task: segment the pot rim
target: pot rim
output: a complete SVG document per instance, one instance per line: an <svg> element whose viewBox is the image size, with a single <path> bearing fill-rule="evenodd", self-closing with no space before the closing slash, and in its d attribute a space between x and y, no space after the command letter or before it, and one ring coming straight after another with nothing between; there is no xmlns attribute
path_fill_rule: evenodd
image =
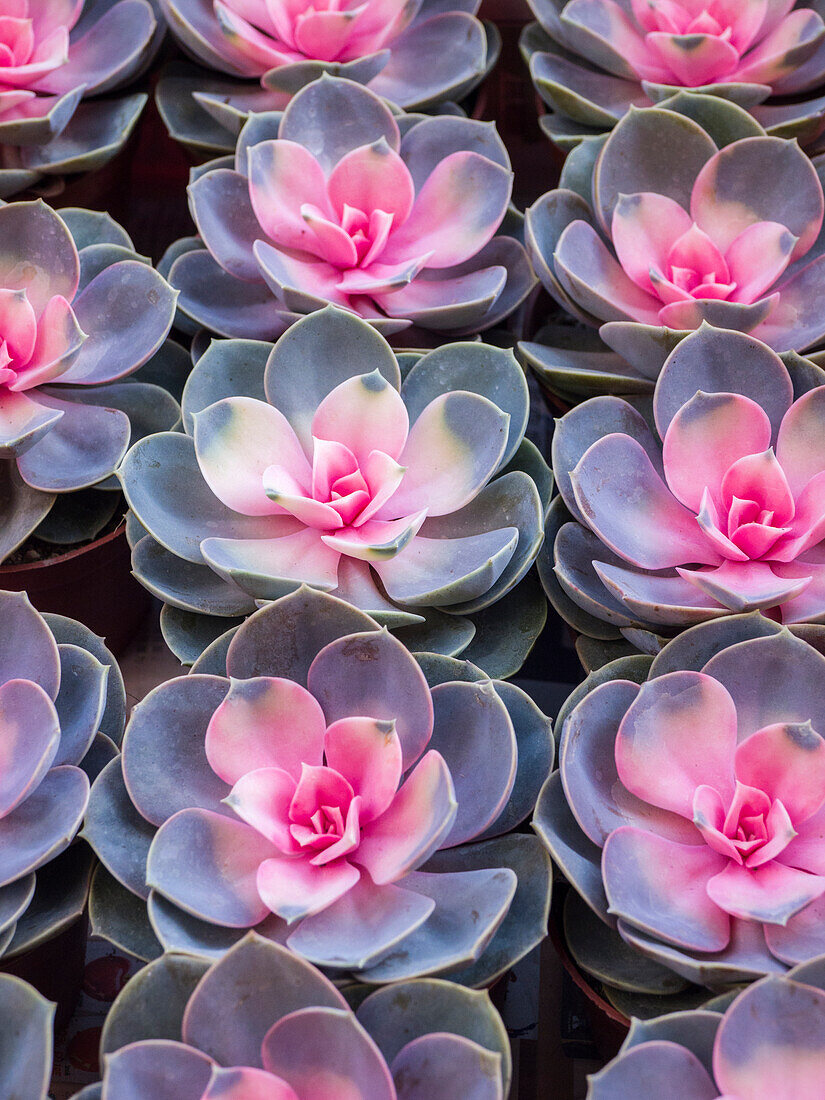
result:
<svg viewBox="0 0 825 1100"><path fill-rule="evenodd" d="M549 937L559 957L563 967L575 984L595 1007L615 1023L626 1029L630 1028L630 1019L609 1003L605 998L601 996L585 977L570 955L557 917L555 913L551 913L548 929Z"/></svg>
<svg viewBox="0 0 825 1100"><path fill-rule="evenodd" d="M62 554L47 559L29 563L22 563L14 565L0 565L0 582L4 576L18 576L26 572L37 571L61 564L74 559L93 550L108 544L125 532L125 519L118 524L115 530L84 545Z"/></svg>

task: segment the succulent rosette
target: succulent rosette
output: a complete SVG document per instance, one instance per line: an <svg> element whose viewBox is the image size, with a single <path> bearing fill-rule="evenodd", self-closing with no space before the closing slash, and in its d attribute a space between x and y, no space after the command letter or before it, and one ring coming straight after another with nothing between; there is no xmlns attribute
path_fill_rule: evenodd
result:
<svg viewBox="0 0 825 1100"><path fill-rule="evenodd" d="M370 993L354 1013L340 991L321 973L280 946L251 933L213 965L172 953L150 964L131 980L115 1001L102 1032L103 1082L82 1092L82 1100L124 1100L151 1096L153 1100L202 1100L265 1097L269 1100L416 1100L428 1095L433 1100L506 1100L512 1071L507 1033L487 994L441 980L410 981Z"/></svg>
<svg viewBox="0 0 825 1100"><path fill-rule="evenodd" d="M544 937L550 891L549 862L537 838L509 833L530 811L552 761L550 722L518 687L486 678L469 663L431 655L420 665L402 644L363 613L330 595L304 588L259 610L228 639L215 644L188 676L166 681L134 709L124 740L123 756L105 768L93 788L83 834L105 865L93 888L91 911L95 931L147 956L163 949L211 958L221 954L251 928L315 963L374 984L448 972L466 985L486 985Z"/></svg>
<svg viewBox="0 0 825 1100"><path fill-rule="evenodd" d="M797 356L786 365L769 347L744 334L705 327L686 337L669 356L656 385L653 401L654 432L637 408L614 396L595 397L574 408L558 422L552 447L561 499L553 506L552 531L540 568L552 600L561 588L560 610L581 632L598 637L634 636L641 629L670 635L690 624L739 612L760 610L786 624L825 621L825 496L825 447L819 424L825 408L825 372Z"/></svg>
<svg viewBox="0 0 825 1100"><path fill-rule="evenodd" d="M466 97L494 66L501 44L495 27L476 18L481 0L282 0L250 6L237 0L160 0L170 28L187 53L212 72L187 64L172 64L161 77L157 91L157 103L171 135L198 151L233 152L239 129L250 112L282 110L303 86L325 73L364 84L378 96L405 110L429 109Z"/></svg>
<svg viewBox="0 0 825 1100"><path fill-rule="evenodd" d="M43 616L34 609L25 594L0 591L0 749L4 765L0 779L0 956L6 962L56 935L79 917L88 899L92 857L86 844L75 843L88 803L90 780L116 755L125 720L125 697L118 667L103 643L80 623L58 616ZM0 1057L0 1083L4 1076ZM33 1091L15 1094L33 1096Z"/></svg>
<svg viewBox="0 0 825 1100"><path fill-rule="evenodd" d="M738 106L720 99L682 95L665 106L629 112L604 141L589 143L569 156L558 187L541 198L526 212L526 242L538 276L554 299L585 326L584 331L567 331L564 346L556 346L552 331L520 346L545 385L570 400L592 392L639 392L651 389L667 349L704 321L719 327L751 333L777 351L803 351L820 343L825 335L825 319L818 305L825 280L822 188L816 168L794 141L769 136ZM601 341L586 329L598 328Z"/></svg>
<svg viewBox="0 0 825 1100"><path fill-rule="evenodd" d="M664 1010L653 995L685 996L688 983L715 989L780 972L822 953L825 936L825 845L822 828L825 805L825 745L821 685L825 667L823 626L782 627L757 612L699 624L668 643L655 658L639 655L608 662L591 675L561 709L560 769L546 783L536 807L534 826L572 886L565 926L569 949L581 967L605 982L609 997L629 1014L634 1011L633 994L645 994L648 1016Z"/></svg>
<svg viewBox="0 0 825 1100"><path fill-rule="evenodd" d="M405 378L389 345L368 323L333 306L297 322L275 345L240 340L214 341L192 370L183 396L185 434L168 432L145 437L130 450L118 472L132 511L133 568L137 578L168 604L165 627L171 647L189 664L210 640L255 609L256 601L271 600L305 583L348 600L392 628L405 629L412 648L463 652L494 675L518 669L543 623L545 612L525 577L541 546L550 473L534 446L524 439L529 403L525 376L511 352L471 342L449 344L423 356L404 356ZM508 655L494 654L481 639L486 625L507 642ZM491 606L503 598L522 604L530 622L512 608L504 617Z"/></svg>
<svg viewBox="0 0 825 1100"><path fill-rule="evenodd" d="M535 282L524 248L503 224L511 198L512 176L508 154L493 125L458 117L396 116L375 93L352 81L325 76L302 89L283 112L253 115L240 134L234 161L221 159L195 170L189 189L190 209L201 237L177 242L166 255L170 281L180 292L180 311L197 324L225 336L273 340L299 316L331 304L348 309L389 334L411 326L457 335L473 334L505 319L527 295Z"/></svg>
<svg viewBox="0 0 825 1100"><path fill-rule="evenodd" d="M147 95L137 94L117 98L107 95L138 77L150 63L164 34L163 24L149 0L102 0L83 4L83 0L14 0L4 4L0 29L0 198L9 196L45 178L89 170L104 164L123 147L145 104Z"/></svg>
<svg viewBox="0 0 825 1100"><path fill-rule="evenodd" d="M774 1100L778 1097L813 1099L819 1095L825 1070L825 960L820 957L792 969L787 975L766 977L735 996L712 1002L707 1009L673 1013L651 1021L632 1020L631 1029L617 1057L589 1080L588 1100L633 1100L640 1096L662 1094L664 1089L677 1100L712 1100L721 1094L739 1100Z"/></svg>
<svg viewBox="0 0 825 1100"><path fill-rule="evenodd" d="M5 1037L14 1040L4 1042L0 1054L0 1088L7 1097L25 1097L31 1100L47 1100L52 1069L54 1005L43 997L25 981L8 974L0 974L0 1029Z"/></svg>
<svg viewBox="0 0 825 1100"><path fill-rule="evenodd" d="M630 109L659 103L684 89L727 99L749 110L771 132L808 141L817 137L825 125L825 98L814 94L825 81L825 10L818 0L759 0L745 3L729 0L528 0L538 22L525 29L521 43L536 89L553 113L541 120L544 133L565 149L588 137L612 128Z"/></svg>
<svg viewBox="0 0 825 1100"><path fill-rule="evenodd" d="M48 542L70 544L94 537L122 505L118 482L112 476L131 442L149 432L173 428L179 420L179 407L171 395L158 385L126 378L153 357L166 355L164 344L174 316L176 294L143 256L137 255L127 234L105 214L70 208L58 214L41 201L6 204L0 208L0 310L2 314L2 340L0 344L0 562L34 533Z"/></svg>

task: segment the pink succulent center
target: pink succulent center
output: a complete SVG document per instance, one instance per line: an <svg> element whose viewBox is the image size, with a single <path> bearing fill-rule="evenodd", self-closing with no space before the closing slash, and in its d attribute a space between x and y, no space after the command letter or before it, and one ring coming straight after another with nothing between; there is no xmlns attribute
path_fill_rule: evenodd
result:
<svg viewBox="0 0 825 1100"><path fill-rule="evenodd" d="M668 251L662 272L651 266L649 274L654 289L663 302L681 301L688 296L699 299L726 299L735 291L737 284L732 280L729 268L724 256L707 235L694 223L688 231L677 238Z"/></svg>
<svg viewBox="0 0 825 1100"><path fill-rule="evenodd" d="M37 315L26 291L0 288L0 394L6 390L25 391L56 378L67 370L73 359L68 355L56 356L54 348L59 345L69 353L73 342L79 350L76 338L79 332L71 306L67 300L59 296L50 299Z"/></svg>
<svg viewBox="0 0 825 1100"><path fill-rule="evenodd" d="M780 799L773 799L763 791L737 781L733 796L727 805L718 791L709 786L699 786L694 797L694 822L710 847L737 863L753 869L777 857L787 846L796 834L787 810Z"/></svg>
<svg viewBox="0 0 825 1100"><path fill-rule="evenodd" d="M617 259L623 270L616 273L620 281L624 276L653 298L636 298L634 288L627 286L628 298L640 307L635 319L677 328L696 328L701 317L694 304L696 300L722 300L746 306L762 301L766 304L765 317L776 303L770 297L773 288L801 247L799 240L782 222L754 221L737 231L712 214L704 214L713 175L710 160L694 182L689 211L671 198L651 191L620 195L612 216L611 231Z"/></svg>
<svg viewBox="0 0 825 1100"><path fill-rule="evenodd" d="M360 38L357 25L360 16L369 10L369 0L296 0L287 1L280 6L288 9L292 24L284 23L284 42L296 50L302 52L301 43L307 44L308 39L315 41L315 55L322 60L333 60L352 57L349 35L343 42L331 35L318 37L317 29L323 26L323 17L319 19L319 13L339 13L345 28L348 23L352 28L352 34L356 41Z"/></svg>
<svg viewBox="0 0 825 1100"><path fill-rule="evenodd" d="M383 137L372 145L359 147L343 158L320 187L315 201L302 202L299 209L305 228L300 240L289 242L293 248L297 242L303 252L329 266L326 273L334 297L345 303L348 297L389 293L407 285L432 258L434 249L419 239L427 235L421 226L411 236L409 220L416 200L415 185L406 164ZM250 194L264 225L272 212L263 207L265 197L257 198L257 187L253 181ZM278 240L280 229L274 228L273 239Z"/></svg>
<svg viewBox="0 0 825 1100"><path fill-rule="evenodd" d="M784 664L786 647L773 638L750 643L744 665L728 661L736 648L721 651L710 662L726 675L743 704L739 710L727 686L706 672L680 671L667 673L644 684L623 717L615 741L615 766L623 787L646 805L606 839L603 864L607 894L612 904L621 878L621 899L632 899L630 920L664 932L658 915L679 912L680 930L670 927L663 937L697 950L722 951L734 931L723 914L765 925L768 945L773 934L767 927L788 927L789 920L825 892L822 857L823 806L825 802L825 742L810 722L774 722L750 732L760 719L776 716L776 686L764 683L771 663ZM807 711L809 697L801 675L792 688L798 693L790 705L798 713ZM754 702L751 679L759 680L760 702ZM751 665L754 648L767 660ZM568 787L575 788L575 776L568 772ZM805 650L791 641L794 655ZM654 808L668 811L664 818Z"/></svg>
<svg viewBox="0 0 825 1100"><path fill-rule="evenodd" d="M357 458L344 444L338 444L335 448L317 445L327 441L317 441L313 465L313 493L319 501L329 504L340 518L343 525L357 525L363 511L372 498L370 487L360 468Z"/></svg>
<svg viewBox="0 0 825 1100"><path fill-rule="evenodd" d="M214 0L214 8L221 29L236 49L245 54L261 73L279 66L306 59L346 62L364 56L382 48L406 27L414 14L414 7L401 0L270 0L265 4L251 6L243 0Z"/></svg>
<svg viewBox="0 0 825 1100"><path fill-rule="evenodd" d="M376 207L371 213L345 203L340 222L341 227L349 236L355 248L358 265L368 265L375 256L381 252L387 240L393 221L393 214Z"/></svg>
<svg viewBox="0 0 825 1100"><path fill-rule="evenodd" d="M0 345L0 387L6 386L11 387L18 378L18 373L11 365L12 360L8 348L7 342L4 339Z"/></svg>
<svg viewBox="0 0 825 1100"><path fill-rule="evenodd" d="M733 33L733 27L721 3L716 0L708 0L701 5L693 3L681 3L677 0L647 0L646 6L650 12L648 27L652 24L657 31L682 35L700 34L718 36L727 41L731 40Z"/></svg>
<svg viewBox="0 0 825 1100"><path fill-rule="evenodd" d="M747 455L733 463L722 479L721 486L714 495L709 488L705 488L697 521L722 555L729 560L757 560L768 556L789 542L797 509L795 500L785 474L770 448L762 454Z"/></svg>
<svg viewBox="0 0 825 1100"><path fill-rule="evenodd" d="M457 812L452 782L443 759L437 752L426 753L404 779L403 751L395 721L354 716L341 718L327 726L319 703L305 688L277 677L234 682L228 696L212 716L206 736L206 756L216 774L233 786L225 802L262 840L254 843L260 856L256 883L262 904L289 921L324 909L355 886L365 872L375 884L388 883L403 877L412 862L424 862Z"/></svg>
<svg viewBox="0 0 825 1100"><path fill-rule="evenodd" d="M758 0L685 0L633 0L633 9L642 38L636 40L641 50L634 54L632 64L641 79L692 87L715 82L736 79L742 56L770 27L766 5ZM629 40L636 32L628 23L626 34Z"/></svg>
<svg viewBox="0 0 825 1100"><path fill-rule="evenodd" d="M359 527L370 519L397 487L399 466L382 451L371 451L362 467L353 451L342 442L313 438L314 451L312 464L311 481L302 485L284 467L270 466L263 473L264 491L269 498L309 526L322 531L335 531L345 527Z"/></svg>
<svg viewBox="0 0 825 1100"><path fill-rule="evenodd" d="M34 48L34 37L32 21L28 19L15 18L10 16L0 16L0 66L4 67L25 65L30 59Z"/></svg>
<svg viewBox="0 0 825 1100"><path fill-rule="evenodd" d="M7 343L4 339L0 345L0 390L4 388L15 390L20 390L28 388L25 384L24 373L24 366L13 359L9 351Z"/></svg>
<svg viewBox="0 0 825 1100"><path fill-rule="evenodd" d="M288 809L289 833L298 848L309 855L315 865L321 865L350 853L358 847L361 835L359 815L361 799L355 796L352 786L339 772L327 766L313 767L303 764L302 774Z"/></svg>
<svg viewBox="0 0 825 1100"><path fill-rule="evenodd" d="M436 162L424 179L416 179L399 151L391 119L382 137L344 153L334 164L321 163L308 148L287 138L259 142L248 150L249 199L263 234L254 246L255 260L273 292L281 297L289 286L372 319L386 314L402 317L401 308L423 317L422 310L445 307L468 293L497 296L506 280L507 270L498 263L474 273L449 272L477 256L499 228L511 194L511 172L483 154L467 150L454 150Z"/></svg>
<svg viewBox="0 0 825 1100"><path fill-rule="evenodd" d="M291 433L292 444L281 451L282 461L264 468L255 493L266 497L272 515L290 515L306 527L317 531L326 548L353 558L385 561L396 556L418 534L428 511L420 507L421 493L407 492L405 447L409 432L409 417L401 396L378 371L347 380L331 391L320 405L313 420L310 439L305 449Z"/></svg>

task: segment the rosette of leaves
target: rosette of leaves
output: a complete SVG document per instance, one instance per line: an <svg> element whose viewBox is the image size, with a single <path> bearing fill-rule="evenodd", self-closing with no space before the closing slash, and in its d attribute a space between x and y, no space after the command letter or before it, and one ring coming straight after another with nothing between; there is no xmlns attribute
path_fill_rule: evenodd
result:
<svg viewBox="0 0 825 1100"><path fill-rule="evenodd" d="M68 0L59 3L48 0L17 0L3 4L0 31L0 195L4 199L25 189L54 182L55 178L93 170L107 163L126 143L147 101L146 94L114 95L145 72L160 46L166 27L154 4L145 0Z"/></svg>
<svg viewBox="0 0 825 1100"><path fill-rule="evenodd" d="M771 136L739 106L718 97L681 93L652 108L631 110L608 136L585 142L567 158L558 188L541 197L526 213L526 244L540 281L569 318L552 320L520 349L543 386L569 404L599 393L650 393L666 356L684 336L704 323L752 334L779 353L812 349L824 338L825 326L818 304L825 273L821 163L807 158L795 141Z"/></svg>
<svg viewBox="0 0 825 1100"><path fill-rule="evenodd" d="M819 425L825 402L825 372L793 353L782 359L752 336L705 326L685 338L669 356L656 383L652 406L607 395L582 402L557 422L552 448L561 496L553 502L538 570L549 597L573 628L589 638L629 641L653 653L664 638L702 620L756 609L785 624L820 622L825 614L825 576L821 575L825 516L825 458Z"/></svg>
<svg viewBox="0 0 825 1100"><path fill-rule="evenodd" d="M185 432L147 436L130 450L119 472L134 518L130 526L135 576L166 603L162 622L167 640L180 659L190 664L208 643L263 602L306 583L346 599L396 631L411 648L465 656L493 675L510 675L520 667L547 614L529 569L541 545L551 475L535 447L524 439L529 403L525 376L511 352L472 342L449 344L424 355L396 355L372 325L331 306L298 322L274 344L242 340L214 341L197 362L187 382L183 400Z"/></svg>
<svg viewBox="0 0 825 1100"><path fill-rule="evenodd" d="M199 154L232 152L240 129L250 112L283 110L298 90L325 73L359 83L404 110L433 109L467 97L493 67L500 51L500 38L494 25L476 18L480 0L350 0L277 1L270 7L262 3L252 10L233 0L204 3L199 0L162 0L169 27L188 54L207 68L175 62L163 72L156 91L157 104L171 135Z"/></svg>
<svg viewBox="0 0 825 1100"><path fill-rule="evenodd" d="M85 1089L77 1100L122 1100L151 1096L153 1100L249 1100L254 1097L278 1100L435 1100L504 1100L509 1093L511 1066L508 1036L486 993L470 991L453 982L438 980L407 981L373 993L353 986L340 991L317 970L274 943L251 932L216 963L168 953L142 970L121 992L111 1008L102 1036L103 1082Z"/></svg>
<svg viewBox="0 0 825 1100"><path fill-rule="evenodd" d="M626 1015L650 1016L707 1002L711 992L779 973L822 954L825 886L821 825L825 803L825 721L819 687L825 666L825 629L820 625L781 626L759 612L698 624L667 644L655 658L638 654L612 660L595 670L565 703L560 714L560 769L545 783L532 824L571 886L565 905L564 932L570 954Z"/></svg>
<svg viewBox="0 0 825 1100"><path fill-rule="evenodd" d="M128 234L107 215L71 207L59 214L39 201L11 203L0 208L0 306L3 318L3 339L0 345L0 562L33 535L57 547L92 540L124 507L118 481L112 476L130 445L148 433L174 428L179 421L179 405L163 385L135 379L135 372L146 363L146 374L164 383L171 364L183 351L165 342L174 316L176 293L134 248Z"/></svg>
<svg viewBox="0 0 825 1100"><path fill-rule="evenodd" d="M652 106L684 90L724 98L750 111L769 132L809 143L817 138L825 125L825 100L817 93L825 75L825 25L819 1L743 3L714 0L699 5L688 0L648 0L528 0L538 22L526 27L520 43L536 89L551 112L540 120L544 133L565 150L592 136L611 129L631 108Z"/></svg>
<svg viewBox="0 0 825 1100"><path fill-rule="evenodd" d="M388 335L416 326L420 343L434 334L471 335L501 323L515 311L536 283L522 241L521 217L510 204L513 178L508 153L494 126L462 117L396 113L364 85L325 75L297 93L284 111L253 115L241 130L234 156L220 158L193 170L189 191L190 209L200 237L181 239L169 248L160 266L180 293L179 309L186 320L230 337L274 339L300 316L331 304L351 310Z"/></svg>
<svg viewBox="0 0 825 1100"><path fill-rule="evenodd" d="M103 862L93 885L90 911L94 932L145 958L166 950L208 958L220 956L251 928L313 962L378 984L443 973L468 986L486 986L545 936L551 885L547 855L536 838L513 830L529 813L554 755L549 721L523 692L508 683L490 680L467 662L430 655L417 662L401 643L362 612L327 594L303 588L259 610L234 633L211 646L189 675L163 683L133 710L122 755L103 771L94 785L83 833Z"/></svg>
<svg viewBox="0 0 825 1100"><path fill-rule="evenodd" d="M79 918L87 903L92 865L91 851L77 837L87 806L90 782L117 753L125 722L125 692L117 664L100 639L77 621L54 615L40 615L23 593L0 592L0 742L4 763L0 786L0 954L5 962L54 937Z"/></svg>

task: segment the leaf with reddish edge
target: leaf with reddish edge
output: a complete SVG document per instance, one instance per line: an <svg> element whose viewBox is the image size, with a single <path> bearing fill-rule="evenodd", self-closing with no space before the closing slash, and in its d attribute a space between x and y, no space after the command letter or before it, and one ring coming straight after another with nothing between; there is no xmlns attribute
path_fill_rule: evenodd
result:
<svg viewBox="0 0 825 1100"><path fill-rule="evenodd" d="M727 866L728 861L705 845L695 846L682 845L630 825L612 832L603 850L602 871L611 914L670 943L696 951L711 952L723 951L730 939L730 917L707 896L708 881Z"/></svg>
<svg viewBox="0 0 825 1100"><path fill-rule="evenodd" d="M310 692L290 680L268 677L257 677L250 680L232 680L229 692L213 714L206 731L205 747L208 760L214 771L229 784L237 783L245 774L260 768L274 767L283 769L296 780L300 778L302 763L321 764L326 725L322 708Z"/></svg>
<svg viewBox="0 0 825 1100"><path fill-rule="evenodd" d="M379 817L363 828L360 845L352 859L367 870L375 884L381 885L398 880L422 864L436 850L444 844L456 817L457 805L451 776L442 756L433 749L425 754L402 786L389 808Z"/></svg>
<svg viewBox="0 0 825 1100"><path fill-rule="evenodd" d="M670 673L643 684L621 722L616 739L615 756L619 777L631 792L643 800L692 820L694 792L699 785L709 784L727 799L733 794L737 717L733 701L725 688L708 675L687 671Z"/></svg>
<svg viewBox="0 0 825 1100"><path fill-rule="evenodd" d="M394 721L403 752L403 765L406 770L419 758L430 739L433 726L433 704L429 688L420 668L401 642L385 631L369 631L332 641L319 652L309 669L308 688L323 708L328 723L350 716L367 716L380 721Z"/></svg>
<svg viewBox="0 0 825 1100"><path fill-rule="evenodd" d="M278 852L273 845L248 825L207 810L187 809L178 812L163 825L153 840L147 864L147 883L188 913L227 927L250 927L262 921L270 909L259 895L256 881L260 865Z"/></svg>

